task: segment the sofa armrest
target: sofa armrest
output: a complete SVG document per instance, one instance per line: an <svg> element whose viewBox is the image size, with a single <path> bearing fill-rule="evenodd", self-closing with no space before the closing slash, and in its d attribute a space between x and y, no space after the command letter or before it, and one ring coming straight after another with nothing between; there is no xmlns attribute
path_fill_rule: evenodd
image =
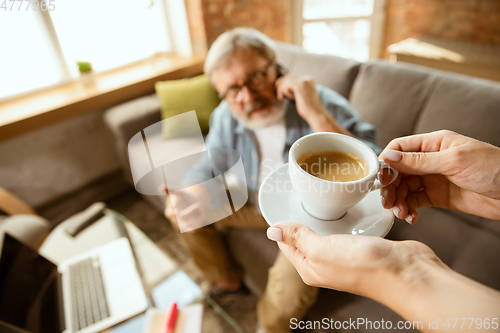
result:
<svg viewBox="0 0 500 333"><path fill-rule="evenodd" d="M10 192L0 187L0 210L10 215L25 214L34 215L38 214L27 204L19 198Z"/></svg>
<svg viewBox="0 0 500 333"><path fill-rule="evenodd" d="M7 233L21 242L34 250L38 250L40 246L49 233L51 228L50 226L50 222L40 216L28 214L19 214L11 216L0 216L0 250L1 252L5 233Z"/></svg>
<svg viewBox="0 0 500 333"><path fill-rule="evenodd" d="M143 129L161 120L161 104L156 94L152 94L147 96L141 97L118 105L109 109L104 112L104 120L114 138L118 157L127 182L133 186L133 182L128 157L128 142L134 135Z"/></svg>

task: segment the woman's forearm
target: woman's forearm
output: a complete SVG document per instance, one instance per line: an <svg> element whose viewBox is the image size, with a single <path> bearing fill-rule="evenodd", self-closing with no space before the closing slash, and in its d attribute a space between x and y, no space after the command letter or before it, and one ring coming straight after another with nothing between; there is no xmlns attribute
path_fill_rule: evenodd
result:
<svg viewBox="0 0 500 333"><path fill-rule="evenodd" d="M470 214L494 220L500 221L500 199L496 199L487 197L486 196L469 191L462 190L460 195L456 201L451 204L450 208L457 211L461 211Z"/></svg>
<svg viewBox="0 0 500 333"><path fill-rule="evenodd" d="M387 276L388 285L385 290L375 294L373 298L392 309L410 322L422 323L423 328L418 328L424 332L498 332L500 328L500 292L474 281L455 272L440 262L433 260L420 260L398 272L390 272Z"/></svg>

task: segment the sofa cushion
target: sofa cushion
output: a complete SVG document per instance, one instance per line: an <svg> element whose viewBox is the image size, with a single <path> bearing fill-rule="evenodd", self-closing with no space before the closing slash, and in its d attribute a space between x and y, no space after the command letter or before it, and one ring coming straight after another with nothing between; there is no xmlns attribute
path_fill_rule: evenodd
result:
<svg viewBox="0 0 500 333"><path fill-rule="evenodd" d="M500 290L500 261L499 257L500 249L500 233L493 233L480 229L470 230L469 241L462 245L459 250L459 254L451 267L455 271L490 287ZM494 221L499 225L500 222Z"/></svg>
<svg viewBox="0 0 500 333"><path fill-rule="evenodd" d="M471 227L463 221L452 215L448 214L446 210L431 208L418 209L419 218L416 224L410 225L403 220L396 219L393 227L386 238L393 240L416 240L428 245L445 264L451 266L459 254L457 250L469 240Z"/></svg>
<svg viewBox="0 0 500 333"><path fill-rule="evenodd" d="M500 146L499 126L500 122L500 83L461 75L441 72L442 75L427 101L415 126L415 133L423 133L443 129L449 129L468 136Z"/></svg>
<svg viewBox="0 0 500 333"><path fill-rule="evenodd" d="M218 95L212 86L207 76L203 74L195 77L176 80L171 80L155 83L155 90L161 102L162 108L162 119L166 119L189 111L195 110L198 121L202 132L208 132L210 115L220 102ZM183 127L181 123L180 127L163 126L163 138L180 137L194 131L200 130L191 128L187 124ZM165 126L168 123L164 122Z"/></svg>
<svg viewBox="0 0 500 333"><path fill-rule="evenodd" d="M348 98L353 84L359 69L360 63L354 60L333 56L307 53L304 49L294 45L277 42L277 61L290 71L290 73L312 76L317 84L321 84L334 90L346 98Z"/></svg>
<svg viewBox="0 0 500 333"><path fill-rule="evenodd" d="M160 111L161 105L156 93L141 97L118 105L109 109L104 112L104 120L115 140L116 149L125 178L129 184L133 186L133 181L129 163L127 146L129 141L136 133L153 124L161 121Z"/></svg>
<svg viewBox="0 0 500 333"><path fill-rule="evenodd" d="M376 126L378 133L378 144L384 148L393 138L412 134L418 116L436 83L439 72L433 71L420 66L400 63L390 63L386 61L373 61L362 65L350 95L350 101L353 106L366 121Z"/></svg>

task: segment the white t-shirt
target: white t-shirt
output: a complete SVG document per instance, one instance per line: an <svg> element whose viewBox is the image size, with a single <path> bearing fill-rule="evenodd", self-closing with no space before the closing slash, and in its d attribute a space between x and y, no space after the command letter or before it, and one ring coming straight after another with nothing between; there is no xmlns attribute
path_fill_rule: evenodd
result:
<svg viewBox="0 0 500 333"><path fill-rule="evenodd" d="M274 125L259 129L254 130L254 133L257 139L261 156L259 168L258 185L259 189L264 179L268 175L279 166L280 166L284 163L283 156L283 151L285 146L286 132L285 120L284 117L281 121Z"/></svg>

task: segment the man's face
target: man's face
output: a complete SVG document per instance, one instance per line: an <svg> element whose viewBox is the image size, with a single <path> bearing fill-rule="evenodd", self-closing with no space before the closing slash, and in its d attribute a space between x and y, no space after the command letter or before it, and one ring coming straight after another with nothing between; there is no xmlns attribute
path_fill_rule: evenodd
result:
<svg viewBox="0 0 500 333"><path fill-rule="evenodd" d="M229 61L224 65L214 70L212 74L212 80L218 93L223 95L226 94L226 99L235 118L246 126L252 129L264 127L271 125L283 117L281 102L277 101L275 88L274 84L277 78L277 74L275 66L265 58L250 50L238 50L233 55ZM259 72L264 72L268 70L263 78L263 83L258 90L251 89L245 84ZM232 96L236 90L237 92L236 96ZM227 92L229 92L233 90L232 94Z"/></svg>

